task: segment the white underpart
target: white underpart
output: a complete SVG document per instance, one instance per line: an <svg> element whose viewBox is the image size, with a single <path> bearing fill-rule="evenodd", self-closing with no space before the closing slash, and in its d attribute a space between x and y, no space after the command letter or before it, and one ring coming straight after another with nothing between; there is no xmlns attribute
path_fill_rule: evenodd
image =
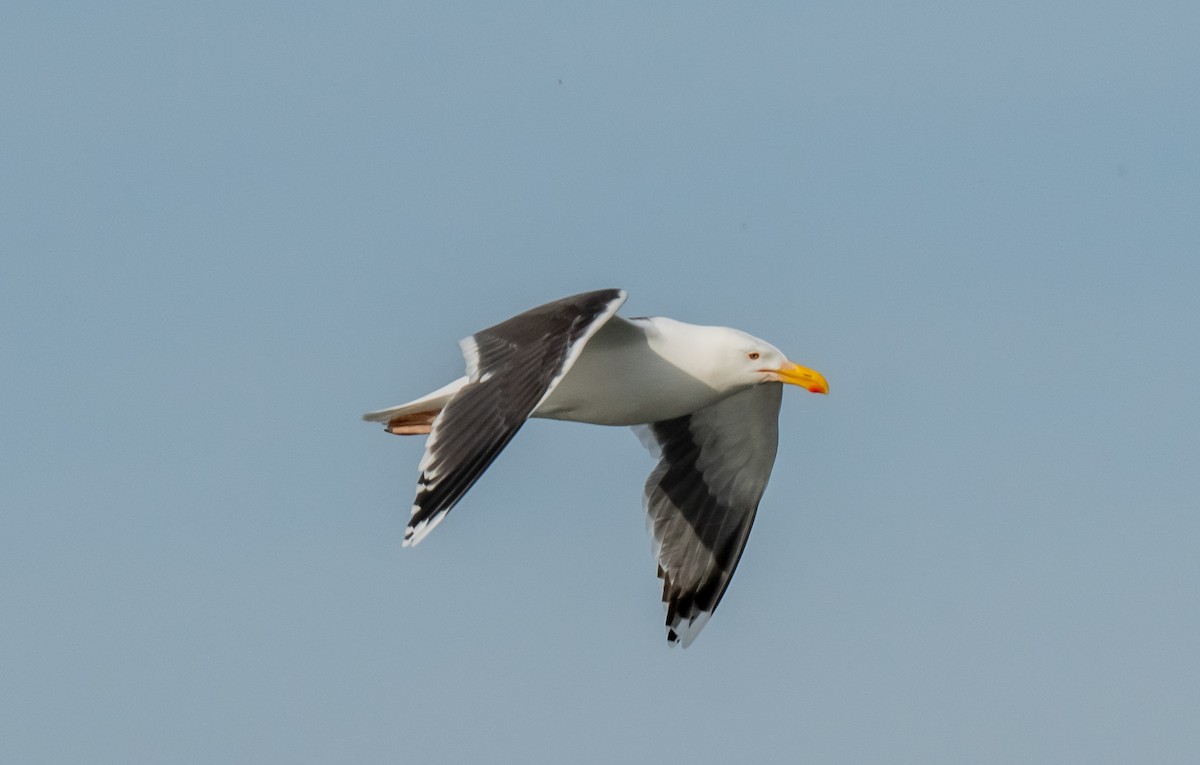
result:
<svg viewBox="0 0 1200 765"><path fill-rule="evenodd" d="M719 376L720 366L713 358L716 341L750 337L729 328L691 325L665 318L627 319L612 315L620 306L616 300L602 318L593 323L587 334L573 345L558 376L552 382L530 416L607 425L635 425L671 419L708 406L744 387L744 383L733 387ZM460 342L467 365L468 374L414 401L363 415L364 419L384 422L398 415L441 408L463 387L478 375L478 354L472 337Z"/></svg>
<svg viewBox="0 0 1200 765"><path fill-rule="evenodd" d="M733 387L719 377L721 365L713 354L723 352L722 342L733 336L741 338L745 334L725 328L690 325L661 317L629 320L613 316L581 350L573 349L576 361L542 400L531 416L606 425L637 425L678 417L708 406L745 386L744 381Z"/></svg>
<svg viewBox="0 0 1200 765"><path fill-rule="evenodd" d="M535 416L538 409L554 392L559 384L566 378L596 333L610 321L627 298L627 293L620 289L618 298L611 301L607 308L594 320L581 337L572 344L559 372L551 381L545 393L534 407L534 413L530 416Z"/></svg>

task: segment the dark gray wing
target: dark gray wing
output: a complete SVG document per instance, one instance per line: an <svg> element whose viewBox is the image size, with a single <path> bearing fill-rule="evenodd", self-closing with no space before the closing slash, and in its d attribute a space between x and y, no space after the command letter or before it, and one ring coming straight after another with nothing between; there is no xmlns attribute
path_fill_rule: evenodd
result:
<svg viewBox="0 0 1200 765"><path fill-rule="evenodd" d="M486 470L527 419L570 368L590 337L611 317L626 299L625 291L613 289L575 295L540 306L466 338L460 344L467 362L468 384L456 393L434 421L419 468L420 476L404 546L415 545L438 524Z"/></svg>
<svg viewBox="0 0 1200 765"><path fill-rule="evenodd" d="M777 449L782 384L765 382L689 415L634 428L660 461L645 485L645 504L657 551L658 575L662 579L668 641L690 644L718 605L729 584L744 549L760 499L770 476Z"/></svg>

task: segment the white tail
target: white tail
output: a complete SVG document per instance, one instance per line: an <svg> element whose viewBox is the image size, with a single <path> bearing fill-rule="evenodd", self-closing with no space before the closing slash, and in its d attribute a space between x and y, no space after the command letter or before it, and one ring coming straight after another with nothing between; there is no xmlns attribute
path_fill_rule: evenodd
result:
<svg viewBox="0 0 1200 765"><path fill-rule="evenodd" d="M386 430L397 435L405 435L428 434L436 417L455 394L468 383L468 377L464 376L437 390L411 402L385 409L365 413L362 417L367 421L386 423Z"/></svg>

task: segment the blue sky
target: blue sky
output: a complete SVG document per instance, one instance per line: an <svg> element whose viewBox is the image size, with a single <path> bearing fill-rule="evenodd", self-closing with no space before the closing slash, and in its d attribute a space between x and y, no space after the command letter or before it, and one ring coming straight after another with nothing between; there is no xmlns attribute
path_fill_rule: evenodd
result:
<svg viewBox="0 0 1200 765"><path fill-rule="evenodd" d="M9 762L863 762L924 763L1191 762L1200 746L1199 398L1200 170L1200 10L1193 3L607 4L601 6L347 3L16 4L0 25L0 380L0 508L0 759ZM720 609L692 648L668 650L639 496L652 461L628 430L532 422L435 534L413 551L400 548L422 446L358 421L360 412L406 401L462 373L457 339L537 303L604 286L629 290L628 313L734 326L765 338L830 379L830 397L788 391L778 461L743 562Z"/></svg>

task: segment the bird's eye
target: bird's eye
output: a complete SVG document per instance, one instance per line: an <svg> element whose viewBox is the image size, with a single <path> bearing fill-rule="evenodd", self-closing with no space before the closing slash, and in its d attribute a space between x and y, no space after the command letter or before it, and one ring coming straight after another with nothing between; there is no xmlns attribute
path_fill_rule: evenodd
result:
<svg viewBox="0 0 1200 765"><path fill-rule="evenodd" d="M757 360L761 357L759 352L749 352L747 355L750 360Z"/></svg>

